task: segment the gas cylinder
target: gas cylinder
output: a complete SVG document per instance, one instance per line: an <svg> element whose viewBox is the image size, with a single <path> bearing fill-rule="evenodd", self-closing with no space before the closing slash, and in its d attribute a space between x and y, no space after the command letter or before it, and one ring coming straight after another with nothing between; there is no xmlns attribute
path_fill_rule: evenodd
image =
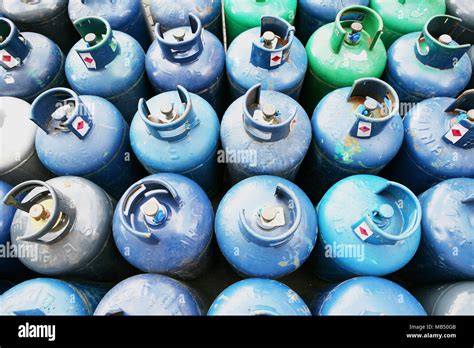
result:
<svg viewBox="0 0 474 348"><path fill-rule="evenodd" d="M378 78L382 76L386 63L386 50L380 38L383 27L382 19L374 10L363 6L347 6L337 14L335 22L327 24L318 29L310 38L306 46L306 50L309 62L309 66L302 92L302 104L308 113L312 113L315 107L322 98L330 92L338 88L352 86L355 80L366 77L374 77ZM350 15L352 19L344 19Z"/></svg>
<svg viewBox="0 0 474 348"><path fill-rule="evenodd" d="M419 300L429 315L436 316L454 315L459 316L474 315L474 281L466 281L450 284L438 285L415 290L414 294Z"/></svg>
<svg viewBox="0 0 474 348"><path fill-rule="evenodd" d="M35 137L37 130L37 126L29 120L31 109L30 104L18 98L10 97L0 97L0 179L11 185L15 185L27 180L35 179L42 180L46 180L54 176L42 164L37 155L35 148Z"/></svg>
<svg viewBox="0 0 474 348"><path fill-rule="evenodd" d="M151 43L151 34L148 25L145 12L141 4L140 0L108 0L104 1L90 0L69 0L68 10L70 19L73 23L84 17L97 16L101 17L109 23L112 29L125 33L137 40L145 51L148 49Z"/></svg>
<svg viewBox="0 0 474 348"><path fill-rule="evenodd" d="M474 178L474 90L467 90L456 99L445 97L433 98L425 100L417 104L405 115L404 122L405 136L401 150L390 164L384 171L384 176L388 177L407 186L417 194L421 193L434 184L450 178L466 177Z"/></svg>
<svg viewBox="0 0 474 348"><path fill-rule="evenodd" d="M106 100L95 96L80 96L70 89L62 88L56 88L45 92L36 99L32 106L31 119L42 129L37 132L35 142L38 155L42 163L50 170L57 175L71 175L84 177L98 184L115 198L119 198L130 184L141 176L139 165L131 153L128 126L116 107Z"/></svg>
<svg viewBox="0 0 474 348"><path fill-rule="evenodd" d="M311 137L311 128L309 119L303 108L292 98L280 92L265 90L261 91L261 85L257 84L248 90L246 94L234 101L224 114L221 126L221 140L225 155L225 159L217 158L221 162L226 162L231 181L235 183L250 176L267 174L279 176L293 181L310 145Z"/></svg>
<svg viewBox="0 0 474 348"><path fill-rule="evenodd" d="M68 282L56 279L48 278L36 278L21 283L15 286L3 294L0 299L0 315L35 316L55 316L59 315L70 316L91 316L101 299L108 290L108 286L101 284Z"/></svg>
<svg viewBox="0 0 474 348"><path fill-rule="evenodd" d="M4 198L3 203L17 208L11 228L11 239L14 246L22 251L19 257L20 261L32 270L38 273L50 276L71 276L94 280L113 280L118 279L130 273L125 261L121 259L114 246L111 232L114 202L101 188L86 179L78 177L58 177L45 182L32 180L15 186Z"/></svg>
<svg viewBox="0 0 474 348"><path fill-rule="evenodd" d="M456 97L467 85L471 77L472 67L468 55L464 55L470 48L469 44L460 44L455 41L462 31L453 30L460 24L461 20L455 17L444 15L433 16L426 24L422 32L417 32L404 35L391 46L388 52L387 66L383 77L397 92L401 102L418 102L424 99L435 97Z"/></svg>
<svg viewBox="0 0 474 348"><path fill-rule="evenodd" d="M338 89L330 93L320 102L314 112L311 120L312 128L312 143L302 169L299 174L299 178L306 192L317 202L327 190L340 179L356 174L376 174L395 157L403 142L403 124L399 112L399 99L393 88L386 83L376 78L364 78L355 81L352 87L346 87Z"/></svg>
<svg viewBox="0 0 474 348"><path fill-rule="evenodd" d="M474 279L474 178L454 178L442 182L434 186L422 194L419 198L422 208L421 230L422 234L421 244L414 258L401 273L405 278L417 284L429 282L450 281L457 281L467 279Z"/></svg>
<svg viewBox="0 0 474 348"><path fill-rule="evenodd" d="M426 316L426 313L421 304L417 301L415 297L402 287L391 281L383 278L367 276L363 276L347 280L337 285L328 287L316 293L313 301L310 306L311 312L316 316L331 316L346 315L357 316L361 315L366 316L378 316L387 315L392 316L401 315L405 316L410 315Z"/></svg>
<svg viewBox="0 0 474 348"><path fill-rule="evenodd" d="M314 207L309 199L301 189L291 182L282 178L264 175L248 178L235 185L222 199L217 210L215 225L216 236L220 249L227 260L235 269L238 273L245 277L279 278L292 272L299 268L309 256L315 244L317 236L317 220Z"/></svg>
<svg viewBox="0 0 474 348"><path fill-rule="evenodd" d="M92 95L105 98L114 104L119 110L127 121L131 122L136 111L139 98L150 96L149 85L145 73L145 53L136 40L123 32L112 31L110 25L105 19L98 17L85 17L73 23L83 38L73 48L68 55L66 61L66 76L71 87L79 94Z"/></svg>
<svg viewBox="0 0 474 348"><path fill-rule="evenodd" d="M212 304L208 312L209 316L229 315L234 316L310 316L311 312L300 296L294 291L284 284L274 280L257 278L251 278L234 283L219 294Z"/></svg>
<svg viewBox="0 0 474 348"><path fill-rule="evenodd" d="M68 0L6 0L1 2L0 7L0 12L3 12L4 16L10 19L16 23L21 31L35 32L49 38L59 45L63 52L67 52L77 40L77 34L72 25L69 19L68 12Z"/></svg>
<svg viewBox="0 0 474 348"><path fill-rule="evenodd" d="M211 196L218 192L219 188L217 170L217 149L219 141L219 121L217 115L209 103L199 96L188 92L184 87L178 86L176 91L164 92L147 101L140 99L138 111L131 125L130 135L132 148L139 160L150 173L167 172L182 174L194 180Z"/></svg>
<svg viewBox="0 0 474 348"><path fill-rule="evenodd" d="M296 35L304 45L313 33L322 26L328 23L334 22L338 12L342 10L345 7L353 5L369 6L369 0L340 0L336 1L332 0L299 0L297 8L296 23L295 25L298 30Z"/></svg>
<svg viewBox="0 0 474 348"><path fill-rule="evenodd" d="M141 274L125 279L111 289L104 297L98 305L94 315L117 316L158 315L160 316L169 315L200 316L205 314L205 310L200 300L194 291L184 284L167 276L155 274Z"/></svg>
<svg viewBox="0 0 474 348"><path fill-rule="evenodd" d="M21 98L28 102L32 102L40 93L50 88L64 85L66 82L64 71L64 55L56 44L46 37L36 33L26 32L20 33L12 21L0 17L0 95Z"/></svg>
<svg viewBox="0 0 474 348"><path fill-rule="evenodd" d="M222 0L153 0L150 4L150 11L154 23L161 23L164 32L173 28L185 26L187 25L187 17L188 13L193 13L200 19L204 29L212 33L222 41L223 35L221 10L222 11Z"/></svg>
<svg viewBox="0 0 474 348"><path fill-rule="evenodd" d="M269 15L282 18L292 24L293 24L296 13L297 4L297 0L224 0L224 8L227 42L228 45L240 34L249 29L260 26L261 16L265 16Z"/></svg>
<svg viewBox="0 0 474 348"><path fill-rule="evenodd" d="M420 241L421 206L416 196L404 186L373 175L360 174L343 179L331 187L322 198L317 207L319 232L320 235L312 256L313 270L322 279L333 281L342 280L359 275L383 276L399 270L409 262L415 254Z"/></svg>
<svg viewBox="0 0 474 348"><path fill-rule="evenodd" d="M290 96L296 100L300 93L307 67L306 51L300 41L294 35L296 29L286 21L278 17L270 16L262 16L260 27L250 29L239 35L232 43L228 49L226 59L227 75L230 83L232 99L235 99L245 94L247 90L257 83L261 83L264 89L279 91Z"/></svg>
<svg viewBox="0 0 474 348"><path fill-rule="evenodd" d="M174 28L164 32L161 22L155 25L155 33L156 39L147 52L146 61L146 70L150 81L157 93L175 90L177 85L181 85L189 91L199 95L209 102L218 113L222 112L224 107L223 92L223 85L225 62L225 55L223 46L216 36L206 30L203 30L200 19L190 12L188 25Z"/></svg>
<svg viewBox="0 0 474 348"><path fill-rule="evenodd" d="M383 18L384 27L384 31L381 38L387 49L399 38L404 35L409 33L422 31L425 24L430 18L436 15L444 15L446 11L446 5L445 0L426 0L422 1L416 0L370 0L370 6Z"/></svg>
<svg viewBox="0 0 474 348"><path fill-rule="evenodd" d="M119 250L127 261L144 272L165 274L184 279L196 278L205 271L210 261L211 251L210 244L212 239L214 215L211 203L203 190L193 181L181 175L169 173L162 173L148 176L131 186L124 194L119 202L115 211L113 223L114 239Z"/></svg>

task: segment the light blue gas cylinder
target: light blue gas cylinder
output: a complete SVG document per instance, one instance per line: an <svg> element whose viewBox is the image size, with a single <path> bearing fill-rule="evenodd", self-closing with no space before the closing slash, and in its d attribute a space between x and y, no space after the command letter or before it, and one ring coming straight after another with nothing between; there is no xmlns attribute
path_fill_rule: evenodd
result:
<svg viewBox="0 0 474 348"><path fill-rule="evenodd" d="M222 159L227 165L231 182L235 183L251 176L260 175L274 175L293 181L310 145L311 137L311 127L309 119L303 108L292 98L279 92L266 90L261 91L261 85L257 84L248 90L246 94L233 102L224 115L221 126L221 140L225 155Z"/></svg>
<svg viewBox="0 0 474 348"><path fill-rule="evenodd" d="M399 182L408 187L417 194L421 193L433 185L443 180L451 178L464 177L474 178L474 89L463 92L457 99L445 97L427 99L419 103L407 113L404 119L405 137L401 150L390 164L383 172L384 176Z"/></svg>
<svg viewBox="0 0 474 348"><path fill-rule="evenodd" d="M330 286L316 293L313 301L310 306L311 312L316 316L338 316L342 315L361 316L382 316L386 315L391 316L400 315L405 316L410 315L425 316L426 313L421 304L417 301L415 297L402 287L392 281L382 278L367 276L363 276L347 280L337 285Z"/></svg>
<svg viewBox="0 0 474 348"><path fill-rule="evenodd" d="M308 307L297 293L284 284L274 280L257 278L253 278L240 281L230 286L220 293L211 306L208 312L208 316L217 316L221 315L234 316L309 316L311 313Z"/></svg>
<svg viewBox="0 0 474 348"><path fill-rule="evenodd" d="M144 272L164 274L184 279L196 278L206 269L210 261L211 251L210 244L212 239L214 215L212 205L205 193L194 181L178 174L163 173L148 176L134 184L126 191L116 207L113 224L114 239L119 250L126 260L134 266Z"/></svg>
<svg viewBox="0 0 474 348"><path fill-rule="evenodd" d="M332 92L321 101L316 108L311 119L312 129L312 144L309 151L299 176L302 186L312 199L318 201L329 187L345 177L356 174L377 174L394 158L402 145L404 133L402 120L399 114L399 99L393 88L386 83L376 78L365 78L356 80L352 88L348 87L338 89Z"/></svg>
<svg viewBox="0 0 474 348"><path fill-rule="evenodd" d="M119 198L129 185L138 179L141 175L139 164L131 153L128 125L116 107L106 100L95 96L80 96L71 90L64 88L56 88L45 92L36 99L32 106L31 119L41 128L36 135L36 149L41 162L56 175L71 175L84 177L99 185L115 198Z"/></svg>
<svg viewBox="0 0 474 348"><path fill-rule="evenodd" d="M137 40L146 52L151 43L151 34L149 30L145 12L140 0L69 0L68 10L70 19L73 22L84 17L95 16L101 17L111 24L112 29L125 33Z"/></svg>
<svg viewBox="0 0 474 348"><path fill-rule="evenodd" d="M124 280L115 286L106 294L97 307L95 311L94 315L99 316L121 316L154 315L160 316L169 315L199 316L205 314L205 310L200 299L193 290L184 284L172 278L166 276L155 274L140 274Z"/></svg>
<svg viewBox="0 0 474 348"><path fill-rule="evenodd" d="M416 196L404 186L377 176L364 174L351 176L340 181L331 187L322 198L317 207L319 231L319 237L311 259L314 272L323 279L333 281L343 280L358 275L384 276L400 269L412 259L418 247L420 239L421 206Z"/></svg>
<svg viewBox="0 0 474 348"><path fill-rule="evenodd" d="M0 18L0 36L2 39L0 43L0 95L20 98L31 103L39 94L48 89L64 85L66 81L64 70L64 56L59 47L52 41L48 38L40 34L29 32L20 33L13 22L5 18Z"/></svg>
<svg viewBox="0 0 474 348"><path fill-rule="evenodd" d="M222 199L217 210L215 225L216 236L220 249L227 260L235 269L238 273L245 277L277 278L288 274L299 268L309 256L316 242L317 234L317 220L313 205L304 192L292 182L282 178L264 175L248 178L235 185Z"/></svg>
<svg viewBox="0 0 474 348"><path fill-rule="evenodd" d="M268 90L274 90L288 95L297 100L301 90L308 63L305 48L295 36L295 28L282 18L271 16L262 16L260 27L250 29L244 32L234 39L227 52L226 59L227 74L231 89L232 98L236 99L246 93L248 89L258 83L262 84L262 88Z"/></svg>
<svg viewBox="0 0 474 348"><path fill-rule="evenodd" d="M178 86L176 91L164 92L147 101L143 99L139 102L138 111L133 120L130 131L131 144L134 152L139 160L149 173L170 172L184 175L194 180L211 196L218 192L220 187L217 168L217 149L219 141L219 121L217 115L209 103L199 96L188 92L184 87Z"/></svg>
<svg viewBox="0 0 474 348"><path fill-rule="evenodd" d="M66 60L66 76L70 85L78 94L99 96L108 100L116 106L129 123L136 112L139 99L149 97L151 90L145 72L145 53L136 40L127 34L119 31L112 31L110 24L105 19L98 17L85 17L77 20L74 24L82 38L69 53Z"/></svg>
<svg viewBox="0 0 474 348"><path fill-rule="evenodd" d="M474 280L448 284L438 285L416 289L413 293L421 303L429 315L436 316L456 315L457 316L474 316Z"/></svg>
<svg viewBox="0 0 474 348"><path fill-rule="evenodd" d="M98 304L109 288L107 285L90 283L73 283L51 278L36 278L20 283L4 293L0 298L0 315L35 316L91 316Z"/></svg>
<svg viewBox="0 0 474 348"><path fill-rule="evenodd" d="M223 95L223 87L225 64L225 56L223 44L211 33L203 29L199 18L190 12L188 25L173 28L165 32L161 23L157 23L155 29L156 40L151 46L147 53L146 60L146 69L149 79L157 94L163 92L175 90L177 85L181 85L189 91L199 95L209 102L220 115L223 111L225 106Z"/></svg>
<svg viewBox="0 0 474 348"><path fill-rule="evenodd" d="M466 53L470 47L468 43L461 44L455 40L462 34L455 30L462 20L455 17L444 15L439 15L431 18L426 24L422 32L406 34L393 43L387 53L387 63L384 75L384 79L397 91L401 102L418 102L427 98L440 97L456 97L467 85L471 77L472 69L470 59Z"/></svg>

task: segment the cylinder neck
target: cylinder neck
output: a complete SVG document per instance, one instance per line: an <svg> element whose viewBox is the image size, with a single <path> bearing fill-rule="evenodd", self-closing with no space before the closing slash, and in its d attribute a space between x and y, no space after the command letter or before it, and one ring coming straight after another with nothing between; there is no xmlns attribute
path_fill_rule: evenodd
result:
<svg viewBox="0 0 474 348"><path fill-rule="evenodd" d="M443 140L447 143L462 149L470 149L474 147L474 89L463 92L445 111L446 113L453 114L456 116L454 124L452 123L448 131L443 135Z"/></svg>
<svg viewBox="0 0 474 348"><path fill-rule="evenodd" d="M22 36L12 21L5 18L0 18L0 65L6 70L11 70L20 66L21 66L31 50L31 47L27 40Z"/></svg>

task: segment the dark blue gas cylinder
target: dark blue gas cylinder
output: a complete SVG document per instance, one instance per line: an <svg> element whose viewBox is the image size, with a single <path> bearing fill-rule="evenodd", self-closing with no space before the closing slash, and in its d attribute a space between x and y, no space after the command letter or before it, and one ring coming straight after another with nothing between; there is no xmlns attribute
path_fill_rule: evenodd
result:
<svg viewBox="0 0 474 348"><path fill-rule="evenodd" d="M82 283L68 282L56 279L48 278L36 278L21 283L13 287L4 293L0 298L0 315L35 316L55 316L59 315L70 316L89 316L93 315L95 309L102 298L108 290L109 286L98 283Z"/></svg>
<svg viewBox="0 0 474 348"><path fill-rule="evenodd" d="M455 40L463 34L454 29L460 24L461 20L455 17L444 15L439 15L431 18L426 24L422 32L417 32L404 35L391 45L387 54L387 63L384 75L384 79L397 91L401 102L418 102L425 99L435 97L456 97L467 85L471 77L472 69L470 59L466 53L471 45L467 43L461 44Z"/></svg>
<svg viewBox="0 0 474 348"><path fill-rule="evenodd" d="M217 149L219 141L219 121L217 115L209 103L199 96L188 92L184 87L178 86L176 91L164 92L147 101L140 100L138 111L133 120L130 131L131 144L134 152L139 160L150 173L169 172L185 175L195 181L211 196L219 191L219 183L217 169Z"/></svg>
<svg viewBox="0 0 474 348"><path fill-rule="evenodd" d="M422 306L415 297L402 287L392 281L382 278L367 276L363 276L347 280L337 285L327 287L321 291L315 292L314 299L310 306L311 312L316 316L346 315L357 316L381 316L386 315L391 316L400 315L404 316L411 315L425 316L426 313Z"/></svg>
<svg viewBox="0 0 474 348"><path fill-rule="evenodd" d="M443 284L419 288L414 291L414 294L423 306L429 315L436 316L454 315L457 316L474 316L474 280L461 282Z"/></svg>
<svg viewBox="0 0 474 348"><path fill-rule="evenodd" d="M275 175L293 181L310 145L311 137L311 127L309 119L303 108L292 98L282 93L268 90L261 90L261 85L257 84L248 90L246 94L232 103L225 113L221 125L221 140L225 155L221 160L226 163L231 181L235 183L251 176L260 175Z"/></svg>
<svg viewBox="0 0 474 348"><path fill-rule="evenodd" d="M295 25L297 29L296 36L300 39L303 44L305 44L313 33L322 26L329 23L334 22L338 12L340 12L345 7L354 5L369 6L369 0L340 0L336 1L332 0L298 0L297 11Z"/></svg>
<svg viewBox="0 0 474 348"><path fill-rule="evenodd" d="M84 17L73 23L83 38L73 48L67 56L65 68L66 76L71 87L79 94L99 96L108 100L116 106L129 123L136 112L139 99L149 97L151 93L145 72L145 53L136 40L127 34L117 31L112 31L110 24L105 19L98 17Z"/></svg>
<svg viewBox="0 0 474 348"><path fill-rule="evenodd" d="M45 36L57 43L64 53L68 52L78 38L77 33L68 17L68 0L6 0L1 2L0 9L4 16L14 21L21 31L34 32Z"/></svg>
<svg viewBox="0 0 474 348"><path fill-rule="evenodd" d="M163 275L153 274L141 274L125 279L112 288L104 297L96 308L94 315L99 316L118 316L157 315L161 316L170 315L199 316L205 314L205 309L200 299L193 289L174 279Z"/></svg>
<svg viewBox="0 0 474 348"><path fill-rule="evenodd" d="M223 86L225 65L225 56L223 44L211 33L203 29L199 18L190 12L188 25L173 28L165 32L161 23L157 23L155 29L156 40L151 46L147 53L146 60L146 70L150 81L157 93L175 90L177 85L181 85L189 91L199 95L209 102L219 114L224 110Z"/></svg>
<svg viewBox="0 0 474 348"><path fill-rule="evenodd" d="M212 33L222 41L223 35L223 28L221 12L222 10L222 0L155 0L150 2L150 10L154 23L160 23L165 31L170 29L188 25L187 18L189 13L195 14L200 20L204 29Z"/></svg>
<svg viewBox="0 0 474 348"><path fill-rule="evenodd" d="M316 201L320 199L327 189L340 180L353 174L377 174L394 158L402 145L404 133L402 120L399 114L399 99L393 88L386 83L376 78L365 78L356 80L352 88L348 87L338 89L332 92L321 101L316 108L311 119L312 129L312 143L299 177L303 187L310 197Z"/></svg>
<svg viewBox="0 0 474 348"><path fill-rule="evenodd" d="M415 284L430 282L442 282L474 279L474 178L454 178L442 182L434 186L425 192L419 197L423 212L421 224L422 237L420 246L414 258L401 273Z"/></svg>
<svg viewBox="0 0 474 348"><path fill-rule="evenodd" d="M142 175L139 165L132 153L129 138L129 127L115 106L106 100L95 96L80 96L70 89L62 88L55 88L45 92L36 99L32 106L31 119L42 129L37 132L35 144L38 155L42 163L56 175L71 175L84 177L99 185L115 198L119 198L128 187Z"/></svg>
<svg viewBox="0 0 474 348"><path fill-rule="evenodd" d="M218 295L212 304L208 312L209 316L229 315L234 316L310 316L311 312L300 296L294 291L284 284L274 280L258 278L250 278L238 282L228 287Z"/></svg>
<svg viewBox="0 0 474 348"><path fill-rule="evenodd" d="M20 98L31 103L39 94L48 89L55 87L64 85L66 81L64 70L64 56L59 47L52 41L46 37L40 34L29 32L20 33L13 22L5 18L0 18L0 95Z"/></svg>
<svg viewBox="0 0 474 348"><path fill-rule="evenodd" d="M263 175L245 179L234 186L222 199L217 210L215 225L216 236L220 249L227 260L235 269L238 273L245 277L279 278L292 272L299 268L309 256L316 242L317 234L317 219L313 205L304 192L292 182L279 177Z"/></svg>
<svg viewBox="0 0 474 348"><path fill-rule="evenodd" d="M290 96L296 100L299 96L308 64L305 48L295 36L295 28L282 18L271 16L262 16L260 27L250 29L244 32L234 39L227 52L226 59L227 74L231 89L232 98L235 99L245 94L247 90L257 83L262 84L263 89L279 91Z"/></svg>
<svg viewBox="0 0 474 348"><path fill-rule="evenodd" d="M92 16L98 16L110 23L112 29L125 33L137 40L145 51L148 49L151 43L151 35L146 17L145 11L140 0L69 0L68 10L70 19L73 23L82 18Z"/></svg>
<svg viewBox="0 0 474 348"><path fill-rule="evenodd" d="M126 260L134 266L144 272L164 274L174 276L183 279L195 278L205 271L211 259L211 251L210 244L212 239L214 215L211 203L203 190L192 180L181 175L169 173L162 173L148 176L134 184L126 191L116 207L113 223L114 239L119 250Z"/></svg>
<svg viewBox="0 0 474 348"><path fill-rule="evenodd" d="M383 276L401 269L414 257L420 241L421 206L416 196L404 186L373 175L360 174L346 178L333 185L326 193L317 206L319 233L318 241L312 255L313 271L324 280L337 281L360 275Z"/></svg>
<svg viewBox="0 0 474 348"><path fill-rule="evenodd" d="M405 136L402 148L390 165L384 171L384 176L388 177L407 186L417 194L421 193L433 185L446 179L461 177L474 177L474 89L465 92L456 99L445 97L427 99L419 103L407 113L404 119Z"/></svg>

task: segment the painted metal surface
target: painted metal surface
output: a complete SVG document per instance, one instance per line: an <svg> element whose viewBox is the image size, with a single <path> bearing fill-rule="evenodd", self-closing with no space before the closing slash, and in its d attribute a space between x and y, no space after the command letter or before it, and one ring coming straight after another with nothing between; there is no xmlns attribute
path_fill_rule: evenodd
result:
<svg viewBox="0 0 474 348"><path fill-rule="evenodd" d="M228 49L226 57L227 74L231 89L231 97L235 99L245 94L247 90L257 83L261 83L263 89L278 91L288 95L297 100L301 90L307 67L306 51L301 43L295 36L295 28L286 21L278 17L270 16L262 16L260 27L250 29L239 35L232 43Z"/></svg>
<svg viewBox="0 0 474 348"><path fill-rule="evenodd" d="M417 289L414 293L429 315L436 316L456 315L457 316L467 315L471 316L474 315L474 281L465 281L456 283L440 285Z"/></svg>
<svg viewBox="0 0 474 348"><path fill-rule="evenodd" d="M407 264L415 254L420 242L421 206L416 196L404 186L373 175L360 174L343 179L329 189L317 206L319 233L318 241L311 258L313 271L322 279L333 281L341 280L360 275L383 276L399 270Z"/></svg>
<svg viewBox="0 0 474 348"><path fill-rule="evenodd" d="M273 176L255 176L244 180L233 187L220 202L216 215L215 228L217 241L222 252L225 257L238 273L245 277L279 278L292 272L299 268L309 256L316 242L317 234L317 219L313 205L304 192L298 187L288 180Z"/></svg>

